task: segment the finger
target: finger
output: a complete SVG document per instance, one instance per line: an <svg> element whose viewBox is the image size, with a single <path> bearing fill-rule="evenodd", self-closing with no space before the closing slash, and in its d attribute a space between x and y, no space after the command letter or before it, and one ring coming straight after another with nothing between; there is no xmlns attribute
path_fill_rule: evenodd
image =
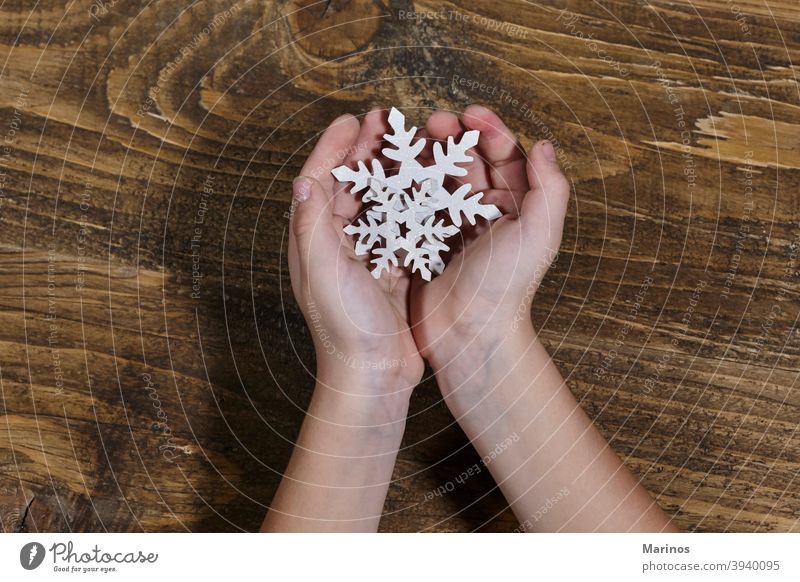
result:
<svg viewBox="0 0 800 582"><path fill-rule="evenodd" d="M518 217L520 213L521 205L525 195L525 191L519 192L511 192L505 189L488 189L483 191L483 196L480 201L481 204L494 204L500 211L504 215L508 215L512 217Z"/></svg>
<svg viewBox="0 0 800 582"><path fill-rule="evenodd" d="M290 240L290 253L295 252L301 279L307 280L311 272L323 272L335 263L341 242L341 238L335 227L332 209L332 200L319 181L307 176L301 176L293 181L293 199L294 209L291 215L290 224L293 240Z"/></svg>
<svg viewBox="0 0 800 582"><path fill-rule="evenodd" d="M521 219L525 228L539 237L543 236L554 245L559 244L570 195L570 183L560 169L551 142L541 141L534 145L528 156L527 171L529 183L535 185L525 196L522 203Z"/></svg>
<svg viewBox="0 0 800 582"><path fill-rule="evenodd" d="M288 236L287 261L291 286L295 298L299 301L301 300L301 294L300 267L299 258L297 250L297 245L290 225Z"/></svg>
<svg viewBox="0 0 800 582"><path fill-rule="evenodd" d="M426 128L423 127L417 131L416 137L420 139L425 139L425 145L418 157L423 166L430 165L433 161L433 155L432 148L434 140L431 137Z"/></svg>
<svg viewBox="0 0 800 582"><path fill-rule="evenodd" d="M343 163L343 164L354 169L359 161L367 162L379 155L383 137L388 128L386 121L386 110L379 108L373 108L364 118L361 124L359 132L351 152ZM360 196L350 193L351 184L336 181L334 191L334 213L350 221L355 218L361 207Z"/></svg>
<svg viewBox="0 0 800 582"><path fill-rule="evenodd" d="M426 126L427 131L431 138L431 142L440 142L442 147L446 149L448 137L453 136L458 140L463 132L463 128L456 115L445 111L436 111L429 117ZM468 183L472 185L472 190L478 192L490 187L489 176L486 166L475 148L471 148L466 152L473 157L472 161L465 164L460 164L468 173L464 176L459 177L455 180L460 184Z"/></svg>
<svg viewBox="0 0 800 582"><path fill-rule="evenodd" d="M351 149L358 135L360 126L357 119L351 115L346 114L335 119L323 133L299 174L317 180L328 195L332 195L335 180L330 170L342 164L340 163Z"/></svg>
<svg viewBox="0 0 800 582"><path fill-rule="evenodd" d="M422 354L427 354L429 351L429 346L421 342L423 336L417 330L424 326L430 300L425 300L431 296L424 293L425 286L430 284L419 276L411 276L409 279L408 307L409 319L411 323L410 327L414 336L418 351Z"/></svg>
<svg viewBox="0 0 800 582"><path fill-rule="evenodd" d="M529 187L526 172L526 158L516 136L492 110L479 105L471 105L464 112L464 125L469 129L477 130L481 132L478 148L489 171L489 177L494 188L522 192L528 191Z"/></svg>
<svg viewBox="0 0 800 582"><path fill-rule="evenodd" d="M365 255L359 256L355 254L354 238L346 234L344 230L351 222L351 221L341 216L334 214L333 221L334 230L339 238L339 250L346 258L359 261L365 265L369 255Z"/></svg>

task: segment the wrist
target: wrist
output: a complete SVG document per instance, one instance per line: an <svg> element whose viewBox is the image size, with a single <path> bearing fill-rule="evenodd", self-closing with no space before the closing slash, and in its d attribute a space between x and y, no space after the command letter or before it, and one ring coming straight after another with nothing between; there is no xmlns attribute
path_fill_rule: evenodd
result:
<svg viewBox="0 0 800 582"><path fill-rule="evenodd" d="M375 337L365 345L360 342L346 342L326 336L315 343L318 374L322 372L329 372L353 378L363 374L368 378L379 378L392 383L403 382L416 385L422 377L424 365L410 334L406 332L400 336L391 338L381 338Z"/></svg>
<svg viewBox="0 0 800 582"><path fill-rule="evenodd" d="M355 429L398 430L402 431L408 411L410 397L416 382L411 382L396 370L356 370L340 362L334 363L322 361L318 362L315 388L309 412L324 421Z"/></svg>
<svg viewBox="0 0 800 582"><path fill-rule="evenodd" d="M430 359L438 383L448 407L455 413L461 410L501 398L501 391L505 379L528 358L532 348L538 340L537 335L530 322L526 321L524 326L521 322L513 332L503 327L474 334L470 337L462 336L461 343L441 346Z"/></svg>
<svg viewBox="0 0 800 582"><path fill-rule="evenodd" d="M429 344L425 346L425 355L435 370L458 357L466 348L477 353L492 349L510 337L519 337L535 335L530 317L530 299L524 298L520 300L508 301L492 305L450 308L449 304L438 308L431 318L432 328L438 331L438 335L429 334L427 338Z"/></svg>
<svg viewBox="0 0 800 582"><path fill-rule="evenodd" d="M402 354L400 348L395 351L387 348L386 353L395 353L396 357L386 357L379 353L352 350L346 351L329 351L316 349L317 373L334 374L355 378L361 374L365 374L365 379L373 377L385 379L390 382L396 383L404 379L408 383L418 383L421 378L421 372L415 368L415 360Z"/></svg>
<svg viewBox="0 0 800 582"><path fill-rule="evenodd" d="M447 331L440 336L426 351L426 357L437 376L441 373L448 381L451 375L467 372L480 366L490 355L495 356L502 354L511 349L525 348L536 340L537 334L529 318L516 321L503 321L476 325L471 322L455 321L447 327Z"/></svg>

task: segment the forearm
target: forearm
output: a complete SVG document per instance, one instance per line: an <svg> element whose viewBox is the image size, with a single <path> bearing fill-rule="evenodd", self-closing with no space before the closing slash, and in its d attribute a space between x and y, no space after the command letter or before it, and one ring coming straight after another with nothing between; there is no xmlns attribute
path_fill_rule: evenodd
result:
<svg viewBox="0 0 800 582"><path fill-rule="evenodd" d="M320 370L310 405L288 467L262 526L262 531L376 531L404 430L410 387L403 386L390 375L366 375L340 369L334 372ZM382 384L376 391L374 383Z"/></svg>
<svg viewBox="0 0 800 582"><path fill-rule="evenodd" d="M537 531L659 531L672 529L668 518L620 460L578 404L531 327L499 336L496 341L481 339L437 370L437 378L451 410L487 465L524 528Z"/></svg>

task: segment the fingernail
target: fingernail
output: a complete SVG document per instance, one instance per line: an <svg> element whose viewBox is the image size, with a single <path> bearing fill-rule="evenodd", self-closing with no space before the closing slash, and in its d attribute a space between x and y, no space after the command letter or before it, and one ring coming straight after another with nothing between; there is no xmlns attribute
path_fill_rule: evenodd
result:
<svg viewBox="0 0 800 582"><path fill-rule="evenodd" d="M293 198L299 203L305 202L309 199L311 190L311 183L309 179L304 177L301 177L294 180L293 185Z"/></svg>
<svg viewBox="0 0 800 582"><path fill-rule="evenodd" d="M543 141L542 146L543 151L545 158L552 162L556 162L556 155L552 143L548 141Z"/></svg>
<svg viewBox="0 0 800 582"><path fill-rule="evenodd" d="M471 116L478 116L482 115L491 114L491 110L484 106L479 104L472 104L468 109L472 110Z"/></svg>

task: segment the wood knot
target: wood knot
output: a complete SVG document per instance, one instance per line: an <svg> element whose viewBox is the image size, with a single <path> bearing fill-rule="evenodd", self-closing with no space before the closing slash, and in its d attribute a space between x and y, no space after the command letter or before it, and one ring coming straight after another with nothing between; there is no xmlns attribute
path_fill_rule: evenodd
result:
<svg viewBox="0 0 800 582"><path fill-rule="evenodd" d="M292 0L287 7L289 25L292 36L303 50L313 56L326 59L341 57L362 50L376 35L380 27L384 13L374 0L330 0L326 3L315 0Z"/></svg>

